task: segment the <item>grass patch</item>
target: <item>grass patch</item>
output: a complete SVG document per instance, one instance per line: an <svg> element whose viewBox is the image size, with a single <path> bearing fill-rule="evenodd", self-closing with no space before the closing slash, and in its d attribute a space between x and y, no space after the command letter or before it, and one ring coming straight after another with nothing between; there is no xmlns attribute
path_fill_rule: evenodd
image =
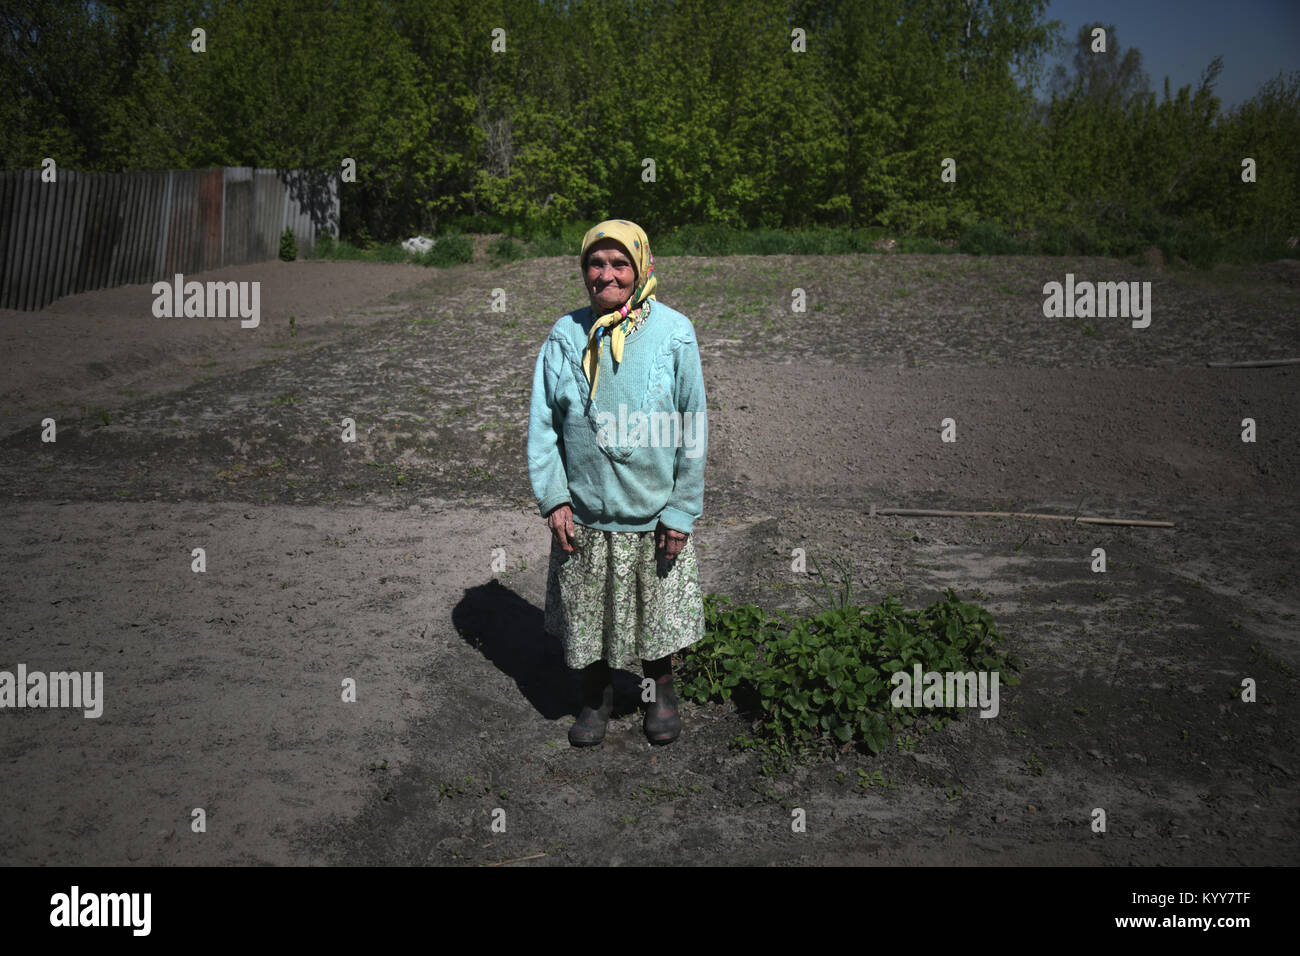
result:
<svg viewBox="0 0 1300 956"><path fill-rule="evenodd" d="M650 229L655 252L659 256L816 255L875 253L882 251L881 239L894 238L897 252L933 254L1078 256L1127 258L1140 265L1147 246L1158 246L1171 268L1180 263L1205 271L1220 263L1248 264L1300 257L1300 250L1288 247L1285 234L1222 233L1200 223L1145 209L1102 208L1073 208L1068 212L1016 223L978 222L960 231L965 221L945 220L946 226L932 224L931 235L914 234L907 228L816 226L781 228L746 228L704 222ZM469 234L499 236L487 246L488 261L498 265L536 257L575 257L591 221L518 221L487 213L450 219L438 224L435 246L428 253L413 256L402 250L399 242L349 241L326 235L317 239L313 254L315 258L392 262L415 262L428 266L449 266L474 261Z"/></svg>
<svg viewBox="0 0 1300 956"><path fill-rule="evenodd" d="M1104 211L1086 214L1081 211L1067 219L1049 217L1033 223L1032 231L1012 231L1002 223L980 222L970 226L953 242L956 232L949 229L932 236L892 230L897 252L931 254L1085 256L1127 258L1140 266L1145 248L1156 245L1172 268L1178 262L1203 271L1223 262L1244 265L1300 256L1300 250L1286 246L1286 236L1224 235L1199 224L1156 213L1131 210L1122 216ZM427 254L410 255L396 242L352 242L325 235L316 240L314 258L390 262L414 262L426 266L443 267L473 262L473 246L468 234L497 234L487 249L487 258L495 266L536 257L575 257L591 222L547 223L512 222L489 214L459 217L440 225L435 245ZM838 255L882 252L882 242L892 231L879 226L864 227L740 228L705 222L654 230L651 238L658 256L801 255Z"/></svg>

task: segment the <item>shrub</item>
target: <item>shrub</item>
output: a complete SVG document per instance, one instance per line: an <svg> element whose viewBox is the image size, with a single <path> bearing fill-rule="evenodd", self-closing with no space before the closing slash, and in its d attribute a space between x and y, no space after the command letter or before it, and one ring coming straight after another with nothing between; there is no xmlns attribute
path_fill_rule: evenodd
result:
<svg viewBox="0 0 1300 956"><path fill-rule="evenodd" d="M905 253L941 254L950 251L937 240L929 237L921 236L906 236L899 241L898 252Z"/></svg>
<svg viewBox="0 0 1300 956"><path fill-rule="evenodd" d="M710 594L705 598L706 636L688 650L679 669L681 694L698 702L727 700L752 720L752 737L741 735L735 745L760 748L765 772L789 768L793 760L832 754L853 745L879 753L901 728L936 729L961 712L956 708L893 707L891 676L920 664L923 672L998 671L1000 684L1017 685L1020 662L996 648L1001 638L989 613L978 606L961 601L950 588L943 599L920 611L908 611L892 596L877 605L865 607L847 604L847 585L839 604L802 619L781 612L769 613L753 605L735 606L728 598Z"/></svg>
<svg viewBox="0 0 1300 956"><path fill-rule="evenodd" d="M774 229L758 229L745 235L742 245L744 254L761 255L771 255L788 254L794 249L797 239L797 235Z"/></svg>
<svg viewBox="0 0 1300 956"><path fill-rule="evenodd" d="M502 236L491 243L487 249L490 260L497 264L521 260L526 257L527 253L524 245L507 236Z"/></svg>
<svg viewBox="0 0 1300 956"><path fill-rule="evenodd" d="M506 232L508 224L502 217L487 213L480 213L472 215L464 215L452 218L446 221L438 231L442 234L476 233L485 234Z"/></svg>
<svg viewBox="0 0 1300 956"><path fill-rule="evenodd" d="M533 254L539 257L564 256L576 256L581 244L580 239L572 242L561 236L536 236L531 241Z"/></svg>
<svg viewBox="0 0 1300 956"><path fill-rule="evenodd" d="M294 261L297 257L297 244L294 232L291 228L286 228L282 234L280 242L279 253L279 258L284 261Z"/></svg>
<svg viewBox="0 0 1300 956"><path fill-rule="evenodd" d="M1269 241L1258 235L1244 235L1225 241L1220 250L1221 261L1240 264L1245 263L1268 262L1280 259L1293 258L1300 258L1300 247L1295 248L1288 246L1285 237L1275 236Z"/></svg>
<svg viewBox="0 0 1300 956"><path fill-rule="evenodd" d="M468 237L461 235L448 235L438 240L428 252L414 256L414 261L421 265L443 267L467 263L473 261L473 245Z"/></svg>
<svg viewBox="0 0 1300 956"><path fill-rule="evenodd" d="M1162 244L1162 248L1169 262L1175 256L1181 257L1195 268L1205 270L1211 269L1220 257L1220 244L1209 232L1191 228L1185 228L1172 233Z"/></svg>
<svg viewBox="0 0 1300 956"><path fill-rule="evenodd" d="M1171 263L1179 256L1197 269L1209 269L1224 256L1224 244L1208 225L1179 219L1160 213L1142 210L1131 215L1121 231L1117 229L1109 251L1116 255L1136 254L1143 246L1154 245L1161 249L1167 261Z"/></svg>
<svg viewBox="0 0 1300 956"><path fill-rule="evenodd" d="M1042 231L1036 243L1037 249L1041 254L1055 256L1085 256L1097 254L1098 242L1095 236L1081 225L1075 224L1057 224L1048 227Z"/></svg>
<svg viewBox="0 0 1300 956"><path fill-rule="evenodd" d="M997 225L989 223L980 223L973 226L962 235L958 244L958 251L969 254L980 255L1007 255L1019 251L1018 244Z"/></svg>
<svg viewBox="0 0 1300 956"><path fill-rule="evenodd" d="M734 231L724 226L713 224L684 226L669 234L661 241L659 255L715 256L733 254L736 237Z"/></svg>

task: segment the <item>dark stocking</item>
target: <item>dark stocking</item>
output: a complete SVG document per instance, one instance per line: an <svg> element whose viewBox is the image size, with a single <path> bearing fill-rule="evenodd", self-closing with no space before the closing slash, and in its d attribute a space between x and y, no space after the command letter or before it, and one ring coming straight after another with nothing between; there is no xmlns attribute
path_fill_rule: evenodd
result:
<svg viewBox="0 0 1300 956"><path fill-rule="evenodd" d="M608 663L602 659L586 666L582 671L582 684L583 704L594 709L598 709L602 706L605 689L610 685L610 672Z"/></svg>
<svg viewBox="0 0 1300 956"><path fill-rule="evenodd" d="M658 682L665 678L672 679L672 667L671 654L659 659L651 661L642 659L645 676Z"/></svg>

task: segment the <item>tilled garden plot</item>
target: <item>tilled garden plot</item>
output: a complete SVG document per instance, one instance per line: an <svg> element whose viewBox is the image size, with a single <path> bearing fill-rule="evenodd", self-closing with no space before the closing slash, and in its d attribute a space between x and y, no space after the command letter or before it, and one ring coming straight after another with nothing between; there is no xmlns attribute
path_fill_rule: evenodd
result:
<svg viewBox="0 0 1300 956"><path fill-rule="evenodd" d="M67 710L5 710L2 859L13 862L680 863L1296 863L1299 826L1296 792L1297 421L1299 369L1206 370L1205 360L1300 355L1299 291L1267 268L1214 274L1156 273L1108 260L855 256L661 260L661 298L697 322L709 395L710 443L705 512L695 532L707 589L771 607L806 608L791 553L853 562L855 600L874 602L893 592L917 608L950 588L992 610L1008 647L1026 662L1020 685L1003 689L997 718L969 716L940 732L770 778L729 743L747 724L725 707L685 705L686 732L672 747L651 749L641 734L634 674L620 676L621 714L598 749L567 747L577 685L540 634L547 535L532 502L522 455L533 360L551 323L582 296L573 262L557 259L448 270L358 309L366 324L301 330L311 344L257 366L237 358L285 332L286 315L264 318L265 330L230 329L231 370L151 398L109 402L113 357L133 344L94 348L97 373L70 354L59 358L61 400L95 387L99 410L60 422L57 444L40 443L40 409L16 410L0 451L6 501L3 667L104 672L104 716L92 720ZM1042 285L1065 276L1153 281L1152 324L1044 319ZM1174 529L1115 527L1020 519L871 517L870 505L1166 518ZM280 269L284 302L331 263ZM806 289L809 312L791 313L791 289ZM1257 680L1258 703L1241 701L1242 678ZM207 810L207 833L191 832L192 808ZM1240 441L1244 417L1257 420L1258 442ZM940 441L942 419L955 419L957 442ZM355 421L357 443L339 441L345 417ZM193 548L205 548L207 572L192 572ZM1092 831L1094 809L1106 809L1108 832ZM806 811L807 832L791 831L793 809ZM1105 574L1091 571L1096 547L1108 554ZM506 313L492 312L493 289L506 291ZM347 679L356 680L357 703L340 700ZM166 325L151 346L167 352Z"/></svg>

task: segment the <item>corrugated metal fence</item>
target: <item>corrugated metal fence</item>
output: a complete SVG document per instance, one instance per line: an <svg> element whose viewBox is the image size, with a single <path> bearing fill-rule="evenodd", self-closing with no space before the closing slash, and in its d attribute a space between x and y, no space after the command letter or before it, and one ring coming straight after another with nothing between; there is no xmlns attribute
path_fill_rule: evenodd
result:
<svg viewBox="0 0 1300 956"><path fill-rule="evenodd" d="M339 206L337 176L236 167L203 170L103 173L58 170L56 183L43 183L40 170L0 171L0 308L38 309L61 296L130 283L142 283L278 257L281 234L286 227L294 229L300 255L311 253L319 233L337 233Z"/></svg>

